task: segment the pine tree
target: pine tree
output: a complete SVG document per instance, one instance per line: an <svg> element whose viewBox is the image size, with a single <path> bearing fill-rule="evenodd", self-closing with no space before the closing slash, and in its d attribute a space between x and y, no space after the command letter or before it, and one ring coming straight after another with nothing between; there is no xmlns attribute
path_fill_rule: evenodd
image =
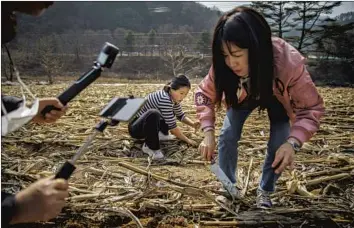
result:
<svg viewBox="0 0 354 228"><path fill-rule="evenodd" d="M322 23L328 22L329 21L320 17L326 15L333 13L332 12L333 8L340 6L342 2L296 2L293 4L296 4L295 8L298 17L294 18L294 22L301 23L301 28L295 29L301 32L298 42L297 48L300 52L307 47L313 45L316 38L320 33L322 29L318 26Z"/></svg>
<svg viewBox="0 0 354 228"><path fill-rule="evenodd" d="M354 22L352 22L345 24L340 25L339 21L336 21L320 26L322 29L320 36L317 37L315 41L319 49L325 52L328 56L332 56L344 59L354 59L354 54L353 56L354 50Z"/></svg>
<svg viewBox="0 0 354 228"><path fill-rule="evenodd" d="M273 34L281 38L284 38L285 33L291 31L291 29L296 25L289 20L289 19L291 15L295 13L295 10L294 5L289 2L261 2L257 1L259 2L252 2L252 7L262 14L268 22L272 30Z"/></svg>

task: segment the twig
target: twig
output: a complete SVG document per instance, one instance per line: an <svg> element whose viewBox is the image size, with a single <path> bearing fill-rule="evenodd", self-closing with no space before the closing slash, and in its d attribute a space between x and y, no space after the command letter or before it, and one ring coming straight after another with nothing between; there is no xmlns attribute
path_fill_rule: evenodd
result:
<svg viewBox="0 0 354 228"><path fill-rule="evenodd" d="M27 178L28 180L33 181L37 180L38 179L34 177L34 175L20 173L7 169L6 169L1 172L4 174L6 174L15 176Z"/></svg>
<svg viewBox="0 0 354 228"><path fill-rule="evenodd" d="M119 178L123 179L125 177L121 175L120 174L111 172L106 170L106 171L98 169L91 167L90 167L87 169L93 173L100 175L101 175L105 174L110 176Z"/></svg>
<svg viewBox="0 0 354 228"><path fill-rule="evenodd" d="M297 224L300 222L298 221L291 222L287 221L283 222L284 221L257 221L251 220L253 221L200 221L200 224L206 226L217 226L215 227L224 226L245 226L249 225L249 226L273 224L279 223L286 224Z"/></svg>
<svg viewBox="0 0 354 228"><path fill-rule="evenodd" d="M354 169L354 166L350 166L346 167L333 169L327 169L322 171L307 173L304 174L305 177L310 177L315 176L326 175L340 172Z"/></svg>
<svg viewBox="0 0 354 228"><path fill-rule="evenodd" d="M349 173L341 173L336 175L323 177L307 181L302 182L307 185L305 186L309 186L319 184L323 182L332 181L330 180L345 179L350 178L352 175Z"/></svg>
<svg viewBox="0 0 354 228"><path fill-rule="evenodd" d="M80 192L78 193L83 193L94 194L94 192L86 190L75 188L77 187L69 186L69 188L71 191Z"/></svg>
<svg viewBox="0 0 354 228"><path fill-rule="evenodd" d="M113 196L117 194L115 193L96 193L92 194L86 194L74 196L67 198L71 201L80 201L92 199L102 198L110 196Z"/></svg>
<svg viewBox="0 0 354 228"><path fill-rule="evenodd" d="M249 182L249 179L250 175L253 162L253 158L252 156L249 166L247 176L244 189L243 188L242 195L244 196L246 195Z"/></svg>
<svg viewBox="0 0 354 228"><path fill-rule="evenodd" d="M138 173L141 174L148 176L150 175L152 177L158 180L162 180L175 185L185 187L189 187L199 189L198 187L184 183L180 182L177 182L161 176L154 174L150 172L150 173L133 165L127 163L121 162L120 162L117 164L125 168Z"/></svg>

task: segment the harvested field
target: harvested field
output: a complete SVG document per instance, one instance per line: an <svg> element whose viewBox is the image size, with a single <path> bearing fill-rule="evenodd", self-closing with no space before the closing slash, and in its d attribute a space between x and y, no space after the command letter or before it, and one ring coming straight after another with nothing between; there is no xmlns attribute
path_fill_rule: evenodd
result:
<svg viewBox="0 0 354 228"><path fill-rule="evenodd" d="M89 150L78 162L76 171L70 180L70 195L67 206L59 217L50 222L27 225L19 225L14 227L61 227L70 228L95 227L250 227L354 227L354 88L319 88L318 89L325 101L326 111L320 130L303 148L301 152L296 155L295 170L284 172L277 184L277 192L271 196L275 205L273 210L263 211L255 208L255 194L259 181L269 133L269 122L266 112L259 115L257 111L253 112L245 124L242 139L239 145L238 186L245 195L243 202L226 210L214 200L221 185L209 170L209 165L201 160L196 148L190 147L179 141L164 142L162 148L167 159L157 162L151 162L141 151L142 142L134 140L129 136L126 124L107 128L103 135L98 135ZM125 97L131 94L142 97L163 86L155 84L144 84L102 85L96 84L86 90L70 104L70 108L66 115L55 124L49 125L41 125L29 124L17 131L3 138L1 143L2 189L15 193L38 178L54 174L66 160L70 158L84 142L100 119L97 113L115 96ZM39 97L57 96L69 84L60 84L51 86L31 85L31 89ZM192 91L182 105L186 114L195 119ZM195 141L202 142L202 132L195 133L193 129L179 123L184 132ZM18 95L20 89L16 86L2 86L3 94ZM217 118L217 135L221 127L225 110Z"/></svg>

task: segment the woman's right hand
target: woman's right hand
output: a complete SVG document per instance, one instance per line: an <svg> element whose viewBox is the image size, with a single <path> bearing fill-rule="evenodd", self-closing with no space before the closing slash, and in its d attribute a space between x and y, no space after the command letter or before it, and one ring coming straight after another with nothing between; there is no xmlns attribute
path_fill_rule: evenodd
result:
<svg viewBox="0 0 354 228"><path fill-rule="evenodd" d="M53 177L45 178L37 181L25 189L19 192L15 197L17 209L16 213L12 219L11 224L22 223L34 222L39 221L47 221L57 216L65 205L65 200L68 196L68 182L63 179L53 179Z"/></svg>
<svg viewBox="0 0 354 228"><path fill-rule="evenodd" d="M187 143L192 146L195 147L199 146L198 145L197 142L191 139L188 139Z"/></svg>
<svg viewBox="0 0 354 228"><path fill-rule="evenodd" d="M210 161L213 159L215 152L216 145L215 138L215 134L213 130L211 131L207 131L205 134L204 140L200 144L198 149L201 155L205 160Z"/></svg>

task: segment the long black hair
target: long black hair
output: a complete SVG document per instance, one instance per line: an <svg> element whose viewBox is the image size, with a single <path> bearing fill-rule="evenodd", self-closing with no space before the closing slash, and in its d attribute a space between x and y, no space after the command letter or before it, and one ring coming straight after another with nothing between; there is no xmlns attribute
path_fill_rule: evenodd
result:
<svg viewBox="0 0 354 228"><path fill-rule="evenodd" d="M186 87L191 88L191 84L189 79L186 75L180 74L176 76L169 82L164 86L163 90L167 92L170 92L171 88L174 90L178 90L179 88Z"/></svg>
<svg viewBox="0 0 354 228"><path fill-rule="evenodd" d="M224 56L222 50L222 42L225 42L227 45L234 44L243 49L248 49L248 57L249 75L251 82L251 97L255 99L259 100L260 108L262 110L268 107L269 102L272 96L273 62L273 50L271 38L271 31L270 27L262 15L250 8L244 7L236 7L236 8L224 14L219 20L215 28L212 46L213 64L215 79L214 81L216 90L216 104L220 107L223 94L225 94L225 100L227 104L232 107L238 107L237 91L240 78L226 65Z"/></svg>

